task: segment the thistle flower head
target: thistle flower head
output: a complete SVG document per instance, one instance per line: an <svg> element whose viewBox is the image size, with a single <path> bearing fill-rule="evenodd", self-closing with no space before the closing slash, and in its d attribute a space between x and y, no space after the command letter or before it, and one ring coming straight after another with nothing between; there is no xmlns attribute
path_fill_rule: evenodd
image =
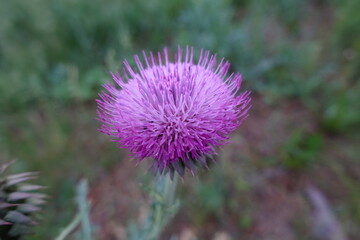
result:
<svg viewBox="0 0 360 240"><path fill-rule="evenodd" d="M169 59L169 55L166 49L161 53L147 55L143 52L144 64L136 54L135 57L137 70L133 69L128 62L124 60L124 74L111 74L116 84L108 83L104 85L105 90L97 101L99 118L102 123L101 131L113 137L120 147L128 148L139 161L148 158L154 159L152 166L155 172L169 171L173 175L175 170L182 176L186 167L193 173L197 167L206 165L208 158L216 153L217 147L227 143L231 133L236 129L247 116L250 101L249 92L239 93L242 78L239 73L228 75L230 63L223 59L217 64L216 55L212 55L207 51L201 51L197 61L194 60L194 50L187 47L185 53L180 47L173 60Z"/></svg>

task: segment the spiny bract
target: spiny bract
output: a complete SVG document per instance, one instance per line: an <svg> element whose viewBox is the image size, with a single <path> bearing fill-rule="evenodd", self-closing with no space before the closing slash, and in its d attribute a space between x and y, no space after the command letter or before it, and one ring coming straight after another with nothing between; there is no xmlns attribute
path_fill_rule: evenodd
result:
<svg viewBox="0 0 360 240"><path fill-rule="evenodd" d="M101 93L98 101L98 113L103 124L100 130L113 137L120 147L128 148L139 161L148 158L154 159L152 166L154 172L165 172L169 171L172 177L175 170L183 177L186 167L194 174L196 167L207 166L208 159L216 153L216 148L226 143L231 132L235 130L247 116L250 101L249 92L239 93L242 78L239 73L227 75L230 64L223 59L217 64L216 55L210 55L209 51L201 51L198 60L195 64L193 49L187 47L184 55L180 47L172 62L166 48L155 56L151 52L149 57L143 52L145 67L137 54L135 58L138 71L131 68L128 62L124 61L124 75L122 76L118 73L112 75L116 85L109 83L104 85L106 92Z"/></svg>
<svg viewBox="0 0 360 240"><path fill-rule="evenodd" d="M0 240L19 240L24 236L32 233L31 229L36 222L32 219L32 215L40 210L40 207L44 202L45 195L33 192L43 188L41 186L23 183L36 178L37 178L37 174L32 172L27 172L13 175L3 176L5 171L13 162L0 165Z"/></svg>

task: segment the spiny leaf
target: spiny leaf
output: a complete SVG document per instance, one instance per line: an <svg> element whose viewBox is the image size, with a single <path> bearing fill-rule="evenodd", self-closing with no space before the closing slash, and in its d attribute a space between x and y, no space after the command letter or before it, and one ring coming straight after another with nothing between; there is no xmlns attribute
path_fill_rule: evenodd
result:
<svg viewBox="0 0 360 240"><path fill-rule="evenodd" d="M6 187L10 187L22 182L30 180L35 179L38 177L34 175L30 175L28 176L24 176L16 178L7 178L7 180L5 186Z"/></svg>
<svg viewBox="0 0 360 240"><path fill-rule="evenodd" d="M11 223L7 222L0 219L0 226L9 225L13 224Z"/></svg>
<svg viewBox="0 0 360 240"><path fill-rule="evenodd" d="M27 202L28 203L33 205L37 205L37 206L45 204L46 202L45 200L36 198L30 198L32 199L28 199Z"/></svg>
<svg viewBox="0 0 360 240"><path fill-rule="evenodd" d="M26 214L40 211L41 209L38 207L34 205L30 204L20 204L19 206L18 204L17 211L18 211Z"/></svg>
<svg viewBox="0 0 360 240"><path fill-rule="evenodd" d="M19 224L15 224L11 229L8 234L10 235L8 236L14 237L26 235L32 234L33 233L31 229L28 225Z"/></svg>
<svg viewBox="0 0 360 240"><path fill-rule="evenodd" d="M0 202L0 209L3 209L11 207L18 206L16 204L12 204L4 202Z"/></svg>
<svg viewBox="0 0 360 240"><path fill-rule="evenodd" d="M13 202L26 199L31 199L29 198L36 199L42 199L46 197L46 195L44 194L31 193L25 192L14 192L8 195L8 200L9 202Z"/></svg>
<svg viewBox="0 0 360 240"><path fill-rule="evenodd" d="M4 218L4 220L9 222L21 224L34 225L35 223L31 218L17 211L9 211Z"/></svg>
<svg viewBox="0 0 360 240"><path fill-rule="evenodd" d="M39 174L36 172L23 172L25 173L14 174L7 177L7 179L11 180L19 178L32 176L36 176Z"/></svg>
<svg viewBox="0 0 360 240"><path fill-rule="evenodd" d="M19 185L18 190L24 192L33 191L40 190L45 188L44 186L29 184L24 184L20 186Z"/></svg>
<svg viewBox="0 0 360 240"><path fill-rule="evenodd" d="M0 168L0 174L6 171L6 170L10 165L14 164L16 160L13 160L9 162L1 165Z"/></svg>
<svg viewBox="0 0 360 240"><path fill-rule="evenodd" d="M4 237L7 239L19 239L31 232L32 225L37 223L31 219L32 213L40 211L40 205L44 204L45 202L46 195L34 192L45 187L37 185L24 183L27 181L38 178L38 173L34 172L23 172L25 173L14 174L2 177L0 180L0 209L1 213L0 226L0 240ZM14 161L6 164L0 165L0 174L4 172Z"/></svg>

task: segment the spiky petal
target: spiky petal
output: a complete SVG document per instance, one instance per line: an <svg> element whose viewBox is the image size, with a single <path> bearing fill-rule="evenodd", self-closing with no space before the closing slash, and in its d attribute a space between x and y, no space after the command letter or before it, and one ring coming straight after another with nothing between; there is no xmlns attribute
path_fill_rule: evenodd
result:
<svg viewBox="0 0 360 240"><path fill-rule="evenodd" d="M125 68L123 77L119 73L111 74L116 84L108 83L104 85L106 92L101 93L98 101L98 113L103 124L100 130L113 137L120 147L128 148L140 161L147 157L155 159L154 169L161 172L164 170L177 171L181 176L185 167L191 170L193 165L201 165L208 160L204 157L214 155L217 147L227 143L231 133L236 129L247 116L250 101L249 92L239 93L242 78L239 73L228 75L230 63L223 59L217 64L216 55L210 55L209 51L200 51L199 61L195 62L193 49L186 48L185 56L180 47L172 62L169 57L166 47L162 53L158 53L155 57L151 52L149 57L143 52L145 66L137 55L134 55L138 70L134 70L126 60L124 64Z"/></svg>

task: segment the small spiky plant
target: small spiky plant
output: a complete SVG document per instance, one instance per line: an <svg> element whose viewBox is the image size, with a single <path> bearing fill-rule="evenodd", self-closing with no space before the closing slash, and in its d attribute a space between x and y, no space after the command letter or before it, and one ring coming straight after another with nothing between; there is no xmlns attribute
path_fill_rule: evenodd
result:
<svg viewBox="0 0 360 240"><path fill-rule="evenodd" d="M24 236L32 233L31 229L36 223L32 218L33 214L39 211L41 206L44 202L45 194L36 193L35 191L44 188L41 186L24 183L30 180L37 178L37 173L29 172L5 176L4 172L14 161L4 164L0 164L0 240L19 240Z"/></svg>

